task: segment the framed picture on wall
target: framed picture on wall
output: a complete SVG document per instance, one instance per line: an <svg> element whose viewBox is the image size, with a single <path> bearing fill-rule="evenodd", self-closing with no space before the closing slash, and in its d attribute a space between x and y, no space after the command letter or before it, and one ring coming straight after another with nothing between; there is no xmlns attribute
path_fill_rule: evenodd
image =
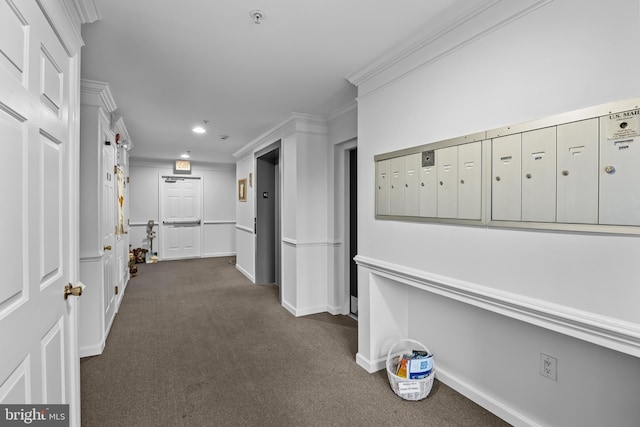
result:
<svg viewBox="0 0 640 427"><path fill-rule="evenodd" d="M241 202L246 202L247 183L247 179L245 177L244 179L240 179L238 182L238 200Z"/></svg>

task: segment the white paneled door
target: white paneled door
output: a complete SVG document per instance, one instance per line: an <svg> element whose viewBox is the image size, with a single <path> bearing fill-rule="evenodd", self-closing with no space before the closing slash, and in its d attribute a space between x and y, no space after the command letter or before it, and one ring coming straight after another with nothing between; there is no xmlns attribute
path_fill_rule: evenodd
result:
<svg viewBox="0 0 640 427"><path fill-rule="evenodd" d="M0 2L0 146L2 154L2 170L5 177L0 212L3 236L0 257L0 404L70 404L71 425L79 425L79 363L76 340L77 296L64 297L67 284L77 293L80 287L77 282L77 182L77 136L78 56L70 57L35 1Z"/></svg>
<svg viewBox="0 0 640 427"><path fill-rule="evenodd" d="M202 184L200 178L192 177L160 177L160 185L160 248L160 258L165 260L170 259L196 258L201 256L202 214Z"/></svg>

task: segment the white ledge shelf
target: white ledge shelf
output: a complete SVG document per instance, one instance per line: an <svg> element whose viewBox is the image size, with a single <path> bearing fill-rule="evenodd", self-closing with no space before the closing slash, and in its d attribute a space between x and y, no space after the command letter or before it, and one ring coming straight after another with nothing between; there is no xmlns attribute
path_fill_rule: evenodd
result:
<svg viewBox="0 0 640 427"><path fill-rule="evenodd" d="M506 292L478 285L367 257L359 255L354 258L358 265L369 270L374 274L429 292L436 294L544 328L640 358L640 325L622 320L571 308L545 301Z"/></svg>

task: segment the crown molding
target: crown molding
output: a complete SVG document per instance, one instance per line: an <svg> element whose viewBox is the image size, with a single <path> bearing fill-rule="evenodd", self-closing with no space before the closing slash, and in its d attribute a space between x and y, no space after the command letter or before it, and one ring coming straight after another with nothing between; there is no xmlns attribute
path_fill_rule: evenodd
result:
<svg viewBox="0 0 640 427"><path fill-rule="evenodd" d="M82 79L81 82L81 104L103 108L108 113L116 111L117 107L110 90L109 83L91 80Z"/></svg>
<svg viewBox="0 0 640 427"><path fill-rule="evenodd" d="M311 134L319 134L326 135L328 131L327 122L325 117L301 113L291 113L290 115L272 128L255 139L237 151L232 154L234 158L239 159L268 145L292 133L297 132Z"/></svg>
<svg viewBox="0 0 640 427"><path fill-rule="evenodd" d="M483 0L469 10L462 11L448 12L451 16L440 16L448 14L445 12L431 20L441 22L440 26L435 29L430 25L422 32L415 35L396 47L372 61L362 69L353 73L347 77L348 81L357 86L361 84L409 56L431 44L436 40L453 31L464 23L469 21L501 1L503 0Z"/></svg>
<svg viewBox="0 0 640 427"><path fill-rule="evenodd" d="M36 0L36 2L69 56L71 57L80 53L81 47L85 45L81 35L81 24L93 22L99 19L100 15L94 0Z"/></svg>
<svg viewBox="0 0 640 427"><path fill-rule="evenodd" d="M103 19L100 13L95 0L72 0L79 17L82 24L92 23Z"/></svg>
<svg viewBox="0 0 640 427"><path fill-rule="evenodd" d="M129 157L129 163L130 167L142 167L158 169L172 169L175 160L164 160L142 157ZM191 161L192 171L199 172L234 172L237 166L233 163L220 163L200 161Z"/></svg>
<svg viewBox="0 0 640 427"><path fill-rule="evenodd" d="M385 71L407 60L405 67L401 72L386 80L381 79L375 88L370 89L369 93L374 91L436 62L454 52L479 40L505 26L552 2L554 0L529 0L522 2L511 2L503 0L476 0L475 4L469 1L467 9L460 10L451 8L440 16L434 18L431 22L442 22L437 28L431 27L409 39L401 45L381 56L360 70L348 76L347 80L356 86L360 86L379 76ZM418 52L423 52L423 58L418 58ZM367 94L360 91L359 98ZM411 57L413 62L407 61ZM466 5L460 2L461 7Z"/></svg>

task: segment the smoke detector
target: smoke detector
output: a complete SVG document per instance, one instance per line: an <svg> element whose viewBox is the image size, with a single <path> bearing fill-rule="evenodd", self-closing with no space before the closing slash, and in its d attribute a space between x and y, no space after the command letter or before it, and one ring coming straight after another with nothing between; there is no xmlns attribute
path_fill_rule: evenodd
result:
<svg viewBox="0 0 640 427"><path fill-rule="evenodd" d="M261 23L265 16L264 12L260 10L253 10L250 12L250 16L252 17L254 23L257 24L261 24Z"/></svg>

